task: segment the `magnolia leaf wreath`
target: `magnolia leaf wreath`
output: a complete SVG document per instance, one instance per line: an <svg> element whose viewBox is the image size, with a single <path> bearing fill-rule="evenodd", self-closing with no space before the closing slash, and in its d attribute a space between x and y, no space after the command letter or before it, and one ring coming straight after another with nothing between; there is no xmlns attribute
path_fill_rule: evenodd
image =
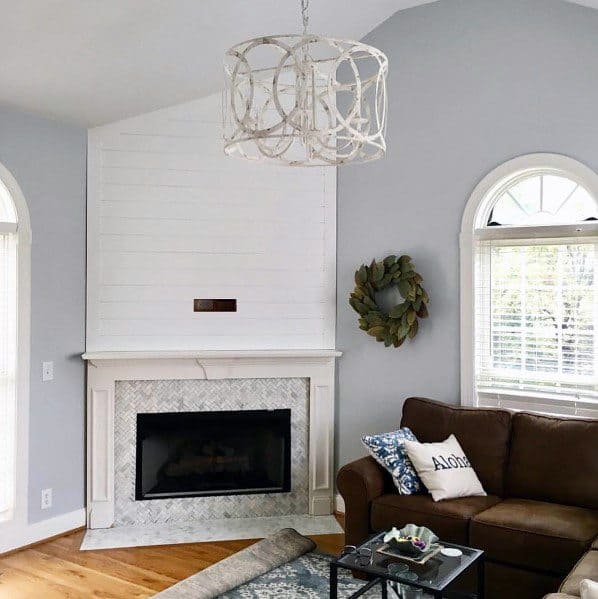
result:
<svg viewBox="0 0 598 599"><path fill-rule="evenodd" d="M423 279L415 270L410 257L405 255L398 257L391 254L378 263L374 259L369 266L363 264L355 273L355 287L350 296L349 302L351 306L359 315L359 327L387 347L392 346L399 348L407 338L413 339L419 330L419 318L427 318L429 297L421 285ZM384 290L395 285L404 301L396 305L387 313L380 308L376 301L376 293Z"/></svg>

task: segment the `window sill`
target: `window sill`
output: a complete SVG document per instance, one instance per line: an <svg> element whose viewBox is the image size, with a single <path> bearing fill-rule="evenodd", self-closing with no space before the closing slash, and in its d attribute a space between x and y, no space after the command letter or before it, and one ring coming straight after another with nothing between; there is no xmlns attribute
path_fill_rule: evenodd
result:
<svg viewBox="0 0 598 599"><path fill-rule="evenodd" d="M555 394L544 394L505 389L486 389L477 393L477 405L481 407L496 407L519 411L526 411L565 417L598 418L598 401L589 399L581 399L569 396L559 396Z"/></svg>

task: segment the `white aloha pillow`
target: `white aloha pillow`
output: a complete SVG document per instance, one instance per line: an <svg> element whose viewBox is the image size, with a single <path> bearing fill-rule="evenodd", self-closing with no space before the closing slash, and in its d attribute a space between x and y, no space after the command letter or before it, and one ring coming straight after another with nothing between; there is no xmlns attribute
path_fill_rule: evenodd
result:
<svg viewBox="0 0 598 599"><path fill-rule="evenodd" d="M436 443L422 443L405 440L404 447L419 476L431 494L434 501L469 496L482 496L487 495L455 436L451 435L444 442Z"/></svg>
<svg viewBox="0 0 598 599"><path fill-rule="evenodd" d="M583 579L580 584L580 593L581 599L598 599L598 582L587 579Z"/></svg>

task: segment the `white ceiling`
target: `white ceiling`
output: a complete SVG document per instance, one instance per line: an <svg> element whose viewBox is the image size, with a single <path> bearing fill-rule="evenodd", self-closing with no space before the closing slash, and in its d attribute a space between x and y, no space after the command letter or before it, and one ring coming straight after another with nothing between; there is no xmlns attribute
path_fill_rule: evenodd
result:
<svg viewBox="0 0 598 599"><path fill-rule="evenodd" d="M297 32L300 28L298 0L0 0L0 36L2 57L0 61L0 102L61 120L87 126L98 125L193 99L217 91L222 83L222 57L226 48L245 39L264 34ZM398 10L436 0L311 0L311 31L341 37L359 39ZM598 7L598 0L570 0L583 4Z"/></svg>
<svg viewBox="0 0 598 599"><path fill-rule="evenodd" d="M295 32L300 30L299 0L0 0L0 36L2 57L0 61L0 102L54 118L87 126L98 125L193 99L217 91L222 84L222 58L226 48L245 39L266 34ZM359 39L398 10L434 0L371 0L367 2L340 0L311 0L310 30L319 33Z"/></svg>

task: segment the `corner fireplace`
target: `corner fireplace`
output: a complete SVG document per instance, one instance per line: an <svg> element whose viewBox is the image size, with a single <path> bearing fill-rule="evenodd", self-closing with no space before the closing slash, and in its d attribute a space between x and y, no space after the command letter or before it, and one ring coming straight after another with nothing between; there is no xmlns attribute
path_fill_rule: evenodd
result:
<svg viewBox="0 0 598 599"><path fill-rule="evenodd" d="M240 495L262 493L281 493L290 491L291 470L290 447L290 409L268 410L137 413L135 500L224 495Z"/></svg>

